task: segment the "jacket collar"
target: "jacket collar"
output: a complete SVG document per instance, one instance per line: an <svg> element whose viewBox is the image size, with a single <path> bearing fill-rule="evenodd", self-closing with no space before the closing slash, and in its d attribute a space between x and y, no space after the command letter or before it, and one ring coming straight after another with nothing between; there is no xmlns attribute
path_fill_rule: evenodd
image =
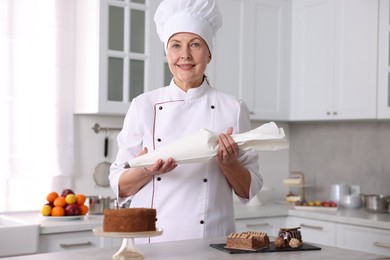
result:
<svg viewBox="0 0 390 260"><path fill-rule="evenodd" d="M195 88L190 88L187 92L183 91L180 87L175 84L173 79L172 79L169 86L168 87L170 91L175 99L188 100L198 99L199 98L205 94L210 88L209 84L208 84L206 78L201 85Z"/></svg>

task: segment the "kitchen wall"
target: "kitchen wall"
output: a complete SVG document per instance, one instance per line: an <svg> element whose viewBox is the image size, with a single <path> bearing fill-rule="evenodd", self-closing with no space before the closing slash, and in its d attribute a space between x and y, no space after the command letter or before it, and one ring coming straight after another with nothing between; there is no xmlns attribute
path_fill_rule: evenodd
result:
<svg viewBox="0 0 390 260"><path fill-rule="evenodd" d="M363 122L358 122L330 122L308 123L289 123L289 129L290 139L289 168L292 170L298 170L304 172L307 182L315 186L307 189L307 199L330 199L330 186L335 183L360 184L362 193L379 193L390 194L390 122L375 121Z"/></svg>
<svg viewBox="0 0 390 260"><path fill-rule="evenodd" d="M105 161L104 154L104 140L106 135L105 131L100 131L97 135L92 129L96 122L102 127L121 127L123 123L123 117L115 117L83 115L75 115L75 156L75 177L73 186L76 192L80 192L88 195L115 196L110 187L100 187L96 185L93 176L95 168L98 164ZM109 146L107 160L111 163L115 158L117 151L116 137L118 133L117 131L111 131L107 133L109 138Z"/></svg>

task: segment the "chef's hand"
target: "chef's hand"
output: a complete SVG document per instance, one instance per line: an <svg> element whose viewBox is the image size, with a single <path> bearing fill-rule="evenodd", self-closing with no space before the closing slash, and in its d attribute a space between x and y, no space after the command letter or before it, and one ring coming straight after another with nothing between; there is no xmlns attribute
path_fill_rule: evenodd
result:
<svg viewBox="0 0 390 260"><path fill-rule="evenodd" d="M228 165L232 163L235 163L237 159L239 154L239 150L238 146L231 136L232 132L233 133L233 129L234 128L230 127L225 134L220 132L218 141L219 147L217 158L220 165Z"/></svg>
<svg viewBox="0 0 390 260"><path fill-rule="evenodd" d="M158 175L167 173L171 171L176 168L177 165L173 158L169 158L165 161L161 159L157 160L154 164L148 167L144 167L145 172L149 175ZM141 153L138 156L145 154L148 152L148 149L145 147Z"/></svg>

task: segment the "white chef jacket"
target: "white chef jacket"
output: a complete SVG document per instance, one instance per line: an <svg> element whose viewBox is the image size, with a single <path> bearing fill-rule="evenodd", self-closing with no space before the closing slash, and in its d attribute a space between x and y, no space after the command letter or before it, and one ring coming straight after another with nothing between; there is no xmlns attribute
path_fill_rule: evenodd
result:
<svg viewBox="0 0 390 260"><path fill-rule="evenodd" d="M245 103L235 97L228 95L209 86L206 79L200 87L189 89L186 93L176 85L172 80L169 86L145 93L134 99L125 118L123 128L117 138L119 149L116 160L111 166L110 179L111 187L118 196L118 182L120 175L124 172L123 163L138 155L145 146L150 150L158 149L181 137L188 135L202 128L206 128L218 133L225 133L229 127L233 127L234 134L250 130L249 112ZM180 164L172 171L166 174L156 176L132 197L126 198L117 198L120 204L132 198L131 207L155 208L157 212L157 227L163 229L163 236L152 237L150 241L167 241L221 236L225 236L235 231L233 200L232 189L214 157L205 163ZM240 151L239 160L250 172L251 176L250 199L259 192L263 183L258 167L258 155L254 150L244 152ZM246 204L250 200L241 198L242 203Z"/></svg>

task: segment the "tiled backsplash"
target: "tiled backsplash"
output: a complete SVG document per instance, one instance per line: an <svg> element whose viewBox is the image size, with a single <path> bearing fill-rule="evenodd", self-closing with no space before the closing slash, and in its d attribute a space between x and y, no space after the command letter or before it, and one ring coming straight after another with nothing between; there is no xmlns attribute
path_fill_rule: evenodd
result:
<svg viewBox="0 0 390 260"><path fill-rule="evenodd" d="M337 183L355 184L360 185L362 193L369 193L376 194L380 193L390 195L390 122L369 121L367 122L327 122L305 123L289 123L289 129L290 141L289 164L290 170L297 170L305 173L306 183L314 184L315 187L306 189L306 199L329 199L331 185Z"/></svg>

